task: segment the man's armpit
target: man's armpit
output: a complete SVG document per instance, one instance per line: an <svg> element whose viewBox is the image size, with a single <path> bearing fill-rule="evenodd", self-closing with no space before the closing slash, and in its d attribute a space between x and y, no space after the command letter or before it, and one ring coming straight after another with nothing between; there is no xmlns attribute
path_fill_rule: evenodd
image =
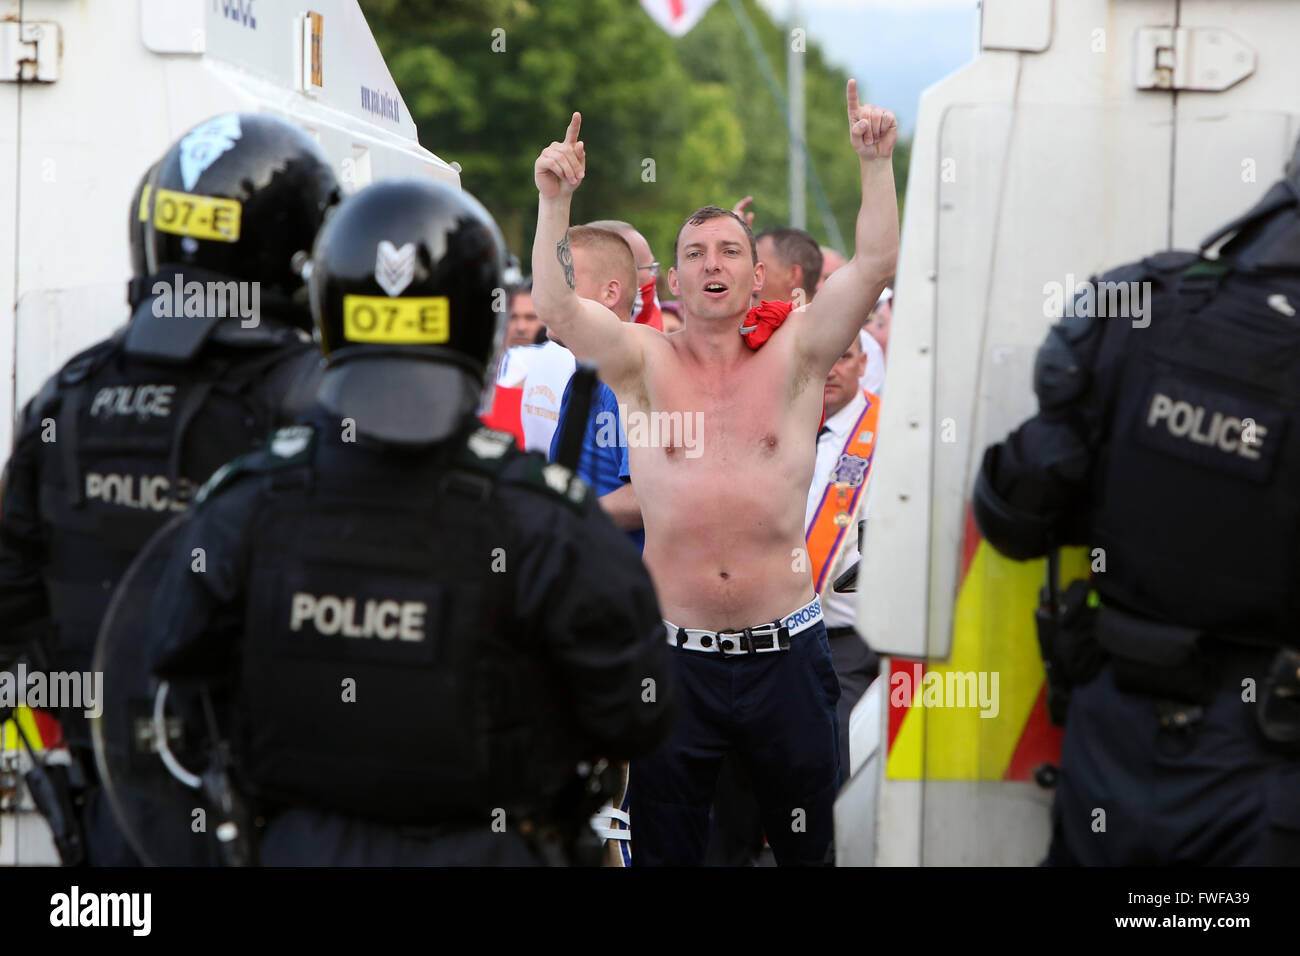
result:
<svg viewBox="0 0 1300 956"><path fill-rule="evenodd" d="M602 374L601 378L614 392L619 403L634 411L648 411L650 407L648 380L650 364L670 362L675 357L662 351L671 348L663 334L648 326L625 324L628 345L631 355L628 368L615 380Z"/></svg>

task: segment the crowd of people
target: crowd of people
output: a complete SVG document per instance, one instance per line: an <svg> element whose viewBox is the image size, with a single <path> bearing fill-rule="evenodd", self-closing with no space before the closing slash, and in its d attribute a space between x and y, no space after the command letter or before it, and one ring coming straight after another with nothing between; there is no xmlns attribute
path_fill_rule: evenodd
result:
<svg viewBox="0 0 1300 956"><path fill-rule="evenodd" d="M738 213L710 205L686 216L665 272L635 225L614 219L570 226L568 201L585 174L579 115L534 165L540 201L531 282L510 289L500 315L507 254L492 216L468 194L423 180L380 181L345 199L321 147L286 121L225 113L189 131L147 170L131 202L131 319L117 333L66 363L24 409L0 491L0 661L64 675L102 671L105 693L95 713L54 701L72 762L64 773L33 752L33 784L65 864L586 863L594 800L620 859L646 865L753 862L766 837L779 864L823 865L832 858L833 800L848 771L847 713L875 672L874 658L853 628L853 604L829 586L855 554L884 375L867 324L896 265L897 211L890 155L898 133L892 113L860 104L849 82L849 140L860 161L863 196L852 257L826 256L807 233L782 226L756 236ZM212 304L246 284L259 289L263 308L248 317ZM221 838L190 826L196 788ZM183 316L158 307L205 288ZM149 719L155 744L141 752L140 723ZM340 780L334 767L366 768Z"/></svg>
<svg viewBox="0 0 1300 956"><path fill-rule="evenodd" d="M522 448L547 454L559 420L559 404L548 397L555 396L555 380L567 383L577 363L561 362L553 370L545 357L525 401L524 384L550 337L533 304L531 280L526 279L505 289L507 319L503 351L496 365L494 398L482 417L486 423L511 433ZM809 232L791 227L775 227L756 235L758 260L768 267L763 289L752 298L755 307L763 300L793 302L797 287L805 303L835 270L846 262L842 254L827 246L818 246ZM683 329L684 316L681 301L667 297L667 281L644 236L627 222L596 221L585 225L594 228L616 227L634 251L638 274L647 269L654 280L639 287L630 321L646 324L670 335ZM860 346L865 366L859 380L863 390L878 396L884 392L885 359L893 308L893 278L864 320ZM811 294L802 288L806 267L820 276ZM739 216L748 205L746 199L732 208ZM746 214L747 225L752 224L754 213ZM779 237L783 245L778 248L774 237Z"/></svg>

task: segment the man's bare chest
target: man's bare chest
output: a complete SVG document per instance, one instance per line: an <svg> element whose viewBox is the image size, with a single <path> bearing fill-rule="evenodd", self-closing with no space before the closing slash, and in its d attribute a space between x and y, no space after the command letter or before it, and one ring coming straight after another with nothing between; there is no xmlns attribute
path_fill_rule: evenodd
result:
<svg viewBox="0 0 1300 956"><path fill-rule="evenodd" d="M630 413L625 424L630 448L648 444L657 449L665 462L692 463L703 469L738 466L751 462L772 461L792 452L800 432L802 396L792 396L789 370L776 361L762 363L752 361L726 372L715 372L666 361L648 377L644 407Z"/></svg>

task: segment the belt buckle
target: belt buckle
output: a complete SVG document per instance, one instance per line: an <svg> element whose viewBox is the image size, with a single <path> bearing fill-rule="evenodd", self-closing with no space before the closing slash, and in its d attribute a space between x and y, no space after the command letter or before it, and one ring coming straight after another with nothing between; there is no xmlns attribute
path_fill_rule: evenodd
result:
<svg viewBox="0 0 1300 956"><path fill-rule="evenodd" d="M749 627L740 630L726 629L715 632L719 653L725 656L729 651L723 648L722 642L724 635L736 645L736 649L744 649L753 654L752 637Z"/></svg>
<svg viewBox="0 0 1300 956"><path fill-rule="evenodd" d="M766 632L762 635L770 639L770 645L762 650L769 650L775 652L789 649L790 641L788 628L778 622L773 622L756 629ZM753 629L745 628L751 639L751 648L754 653L759 652L753 645Z"/></svg>

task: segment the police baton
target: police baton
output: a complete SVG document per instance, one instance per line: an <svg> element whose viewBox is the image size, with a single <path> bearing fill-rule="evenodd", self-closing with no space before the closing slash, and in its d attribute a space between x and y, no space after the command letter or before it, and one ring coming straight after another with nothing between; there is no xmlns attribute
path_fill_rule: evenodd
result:
<svg viewBox="0 0 1300 956"><path fill-rule="evenodd" d="M1036 630L1045 673L1046 693L1046 703L1050 721L1057 726L1064 726L1069 697L1069 690L1065 682L1065 675L1061 666L1060 649L1062 618L1059 583L1060 554L1058 549L1053 548L1047 553L1045 583L1040 592L1039 605L1035 613Z"/></svg>
<svg viewBox="0 0 1300 956"><path fill-rule="evenodd" d="M582 445L592 401L592 397L597 380L596 369L593 364L584 362L577 366L570 383L570 403L557 449L555 461L576 474L581 459Z"/></svg>

